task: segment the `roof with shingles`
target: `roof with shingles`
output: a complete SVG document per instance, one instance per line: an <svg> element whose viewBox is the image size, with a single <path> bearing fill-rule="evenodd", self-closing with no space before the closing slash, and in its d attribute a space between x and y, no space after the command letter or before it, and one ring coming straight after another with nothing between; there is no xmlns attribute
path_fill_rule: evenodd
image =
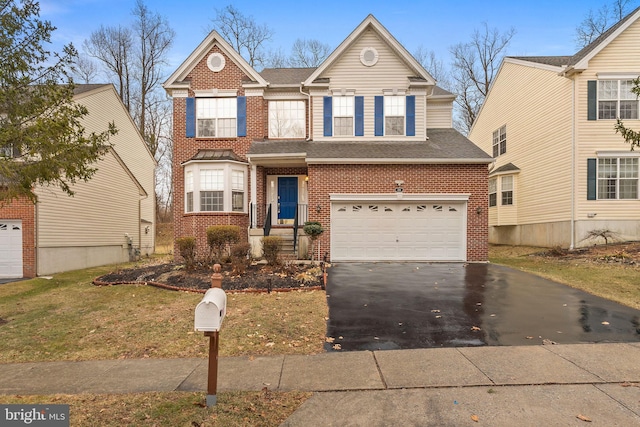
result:
<svg viewBox="0 0 640 427"><path fill-rule="evenodd" d="M307 160L312 161L316 159L337 159L341 160L356 159L395 159L410 160L414 158L417 162L431 160L439 160L449 163L456 160L465 161L474 160L480 162L490 163L492 158L455 129L433 128L426 131L430 138L426 141L364 141L360 142L310 141L254 141L249 152L249 158L253 155L271 155L304 154Z"/></svg>
<svg viewBox="0 0 640 427"><path fill-rule="evenodd" d="M106 86L110 86L112 84L75 84L74 89L74 95L78 95L87 92Z"/></svg>
<svg viewBox="0 0 640 427"><path fill-rule="evenodd" d="M515 172L520 171L520 168L519 168L512 163L508 163L495 169L490 172L490 175L507 172Z"/></svg>
<svg viewBox="0 0 640 427"><path fill-rule="evenodd" d="M307 79L317 68L313 67L311 68L266 68L261 71L260 74L265 80L272 84L299 84Z"/></svg>

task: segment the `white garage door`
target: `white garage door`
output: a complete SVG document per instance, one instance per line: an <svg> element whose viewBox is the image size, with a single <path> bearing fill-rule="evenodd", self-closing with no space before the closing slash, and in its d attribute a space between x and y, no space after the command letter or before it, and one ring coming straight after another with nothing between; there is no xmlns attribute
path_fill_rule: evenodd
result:
<svg viewBox="0 0 640 427"><path fill-rule="evenodd" d="M331 259L338 261L412 260L426 261L466 261L466 202L374 202L332 202L331 221Z"/></svg>
<svg viewBox="0 0 640 427"><path fill-rule="evenodd" d="M0 278L23 278L22 238L22 222L19 220L4 220L0 219Z"/></svg>

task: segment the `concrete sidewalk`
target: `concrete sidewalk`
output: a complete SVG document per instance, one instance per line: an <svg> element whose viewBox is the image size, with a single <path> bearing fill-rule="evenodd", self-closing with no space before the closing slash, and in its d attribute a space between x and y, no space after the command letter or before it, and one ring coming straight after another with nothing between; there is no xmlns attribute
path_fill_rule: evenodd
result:
<svg viewBox="0 0 640 427"><path fill-rule="evenodd" d="M640 425L640 383L640 371L640 343L620 343L506 347L475 347L330 353L308 356L236 357L219 359L218 392L234 390L261 390L265 387L278 391L300 390L317 392L286 421L285 425L460 425L471 423L473 414L486 425L584 425L576 416L582 415L592 420L594 425ZM130 393L156 391L207 391L207 359L127 359L101 361L0 364L0 394L27 394Z"/></svg>

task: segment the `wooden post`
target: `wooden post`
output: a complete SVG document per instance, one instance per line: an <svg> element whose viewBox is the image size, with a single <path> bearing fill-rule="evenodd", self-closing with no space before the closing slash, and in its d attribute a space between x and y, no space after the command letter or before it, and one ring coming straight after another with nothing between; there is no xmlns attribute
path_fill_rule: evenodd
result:
<svg viewBox="0 0 640 427"><path fill-rule="evenodd" d="M206 402L207 407L215 406L217 402L217 385L218 361L219 331L214 331L212 332L205 332L205 336L209 336L210 340L209 347L208 379Z"/></svg>
<svg viewBox="0 0 640 427"><path fill-rule="evenodd" d="M220 264L216 264L213 266L214 272L211 277L211 288L222 288L222 274L220 273L221 269L221 268Z"/></svg>

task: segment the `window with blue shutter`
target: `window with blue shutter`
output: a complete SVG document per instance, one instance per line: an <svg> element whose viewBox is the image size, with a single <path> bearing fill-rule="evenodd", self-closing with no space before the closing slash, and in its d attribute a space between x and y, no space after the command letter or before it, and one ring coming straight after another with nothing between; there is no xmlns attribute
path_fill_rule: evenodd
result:
<svg viewBox="0 0 640 427"><path fill-rule="evenodd" d="M332 136L332 97L326 95L323 100L323 136Z"/></svg>
<svg viewBox="0 0 640 427"><path fill-rule="evenodd" d="M355 96L355 136L364 136L364 96Z"/></svg>
<svg viewBox="0 0 640 427"><path fill-rule="evenodd" d="M375 102L374 107L374 115L375 121L374 136L384 136L384 96L375 96L374 101Z"/></svg>
<svg viewBox="0 0 640 427"><path fill-rule="evenodd" d="M597 116L597 81L587 81L588 89L588 120L596 120Z"/></svg>
<svg viewBox="0 0 640 427"><path fill-rule="evenodd" d="M587 159L588 164L587 171L587 200L597 200L596 186L597 182L597 162L596 164L597 159L593 158L589 158L591 159Z"/></svg>
<svg viewBox="0 0 640 427"><path fill-rule="evenodd" d="M406 136L415 136L415 96L406 96Z"/></svg>
<svg viewBox="0 0 640 427"><path fill-rule="evenodd" d="M186 99L186 138L195 138L196 127L195 106L195 98L191 97Z"/></svg>
<svg viewBox="0 0 640 427"><path fill-rule="evenodd" d="M239 96L237 99L237 137L243 137L247 135L246 98L245 96Z"/></svg>

